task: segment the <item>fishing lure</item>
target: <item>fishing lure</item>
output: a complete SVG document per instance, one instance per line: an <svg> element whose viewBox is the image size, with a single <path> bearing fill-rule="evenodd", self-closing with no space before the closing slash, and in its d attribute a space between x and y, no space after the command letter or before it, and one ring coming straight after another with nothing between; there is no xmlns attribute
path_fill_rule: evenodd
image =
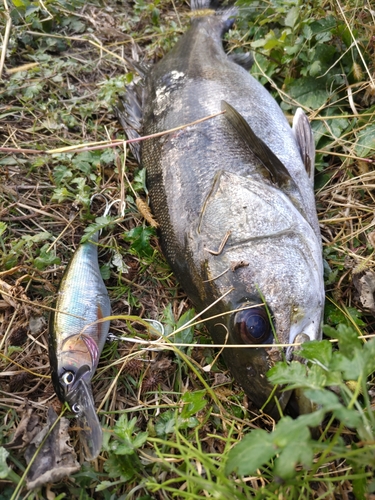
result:
<svg viewBox="0 0 375 500"><path fill-rule="evenodd" d="M55 309L51 315L49 325L49 353L52 381L56 394L62 402L67 402L72 410L76 415L78 425L81 429L80 436L86 458L91 461L96 458L100 452L102 443L102 429L96 413L91 386L91 381L97 367L100 355L108 334L110 321L105 319L111 312L109 296L99 270L97 245L98 235L96 234L92 239L81 244L76 251L66 269L59 288Z"/></svg>

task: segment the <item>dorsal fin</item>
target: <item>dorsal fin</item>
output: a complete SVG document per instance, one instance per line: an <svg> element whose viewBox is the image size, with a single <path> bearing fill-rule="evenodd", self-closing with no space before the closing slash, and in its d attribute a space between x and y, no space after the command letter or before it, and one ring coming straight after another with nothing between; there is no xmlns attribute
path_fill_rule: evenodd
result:
<svg viewBox="0 0 375 500"><path fill-rule="evenodd" d="M315 153L315 143L311 127L307 117L300 107L298 108L293 119L293 127L292 127L300 153L307 173L312 183L314 179Z"/></svg>
<svg viewBox="0 0 375 500"><path fill-rule="evenodd" d="M226 118L251 151L252 151L261 162L270 174L271 180L281 188L285 188L286 186L294 183L288 171L284 165L271 150L254 132L248 123L237 110L225 101L221 101L221 108L225 113Z"/></svg>
<svg viewBox="0 0 375 500"><path fill-rule="evenodd" d="M132 86L127 87L125 96L123 98L119 98L117 105L114 109L116 116L127 135L128 139L132 139L139 138L142 130L142 116L143 86L139 83ZM140 142L129 143L131 151L139 164L141 161Z"/></svg>

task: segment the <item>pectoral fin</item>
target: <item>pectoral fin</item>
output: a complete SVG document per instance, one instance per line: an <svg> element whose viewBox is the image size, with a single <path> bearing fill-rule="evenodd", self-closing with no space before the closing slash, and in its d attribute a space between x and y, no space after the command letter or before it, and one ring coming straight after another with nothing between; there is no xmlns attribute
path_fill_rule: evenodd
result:
<svg viewBox="0 0 375 500"><path fill-rule="evenodd" d="M242 139L248 147L262 163L269 173L273 182L281 188L283 188L294 183L288 171L284 165L264 142L256 135L247 122L238 111L225 101L221 101L221 109L226 112L224 115L236 132Z"/></svg>
<svg viewBox="0 0 375 500"><path fill-rule="evenodd" d="M305 166L306 171L312 183L314 179L315 148L315 143L311 127L307 117L300 107L298 108L293 119L293 126L292 128L298 145L302 160Z"/></svg>

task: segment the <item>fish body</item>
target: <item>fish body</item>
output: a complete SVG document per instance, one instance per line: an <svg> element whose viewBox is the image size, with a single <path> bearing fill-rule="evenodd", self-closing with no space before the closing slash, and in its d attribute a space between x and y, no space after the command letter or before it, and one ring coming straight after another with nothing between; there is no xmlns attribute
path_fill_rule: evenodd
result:
<svg viewBox="0 0 375 500"><path fill-rule="evenodd" d="M168 54L152 68L145 80L143 101L142 136L172 129L224 110L225 114L169 134L142 142L141 158L147 172L147 185L153 211L160 228L162 248L176 276L199 311L215 303L204 316L216 318L207 323L215 343L242 346L224 349L223 354L228 367L254 403L260 408L267 402L272 390L264 374L284 355L281 349L271 347L245 348L251 344L258 345L320 339L324 297L321 239L316 212L313 188L314 143L307 117L299 110L292 129L273 97L243 66L227 56L222 46L222 37L232 24L231 10L193 19L191 27ZM278 393L279 405L284 410L292 394ZM265 410L275 416L277 410L272 401ZM123 113L117 112L126 130ZM297 401L298 411L303 411L301 402ZM291 359L291 350L284 353Z"/></svg>
<svg viewBox="0 0 375 500"><path fill-rule="evenodd" d="M109 297L99 269L98 260L97 235L92 240L79 245L64 273L59 289L54 312L51 314L49 326L49 352L52 380L56 394L62 402L68 402L71 408L76 415L81 428L81 441L84 447L86 458L93 459L99 454L102 442L102 430L95 410L91 387L91 380L97 367L100 355L107 337L110 321L97 322L110 315L111 310Z"/></svg>

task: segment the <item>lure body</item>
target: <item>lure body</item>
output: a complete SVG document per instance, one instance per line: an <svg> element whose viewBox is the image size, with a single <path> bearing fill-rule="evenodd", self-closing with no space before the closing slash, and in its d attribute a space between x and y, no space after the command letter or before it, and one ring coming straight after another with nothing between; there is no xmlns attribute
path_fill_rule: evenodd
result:
<svg viewBox="0 0 375 500"><path fill-rule="evenodd" d="M111 314L110 300L98 266L97 235L92 240L81 244L73 256L64 273L59 289L54 312L51 314L49 328L49 351L52 381L57 395L62 402L67 402L76 415L79 423L82 427L81 438L87 458L92 460L100 453L102 439L102 430L95 409L91 388L91 380L97 367L100 355L107 337L110 321L99 321Z"/></svg>

